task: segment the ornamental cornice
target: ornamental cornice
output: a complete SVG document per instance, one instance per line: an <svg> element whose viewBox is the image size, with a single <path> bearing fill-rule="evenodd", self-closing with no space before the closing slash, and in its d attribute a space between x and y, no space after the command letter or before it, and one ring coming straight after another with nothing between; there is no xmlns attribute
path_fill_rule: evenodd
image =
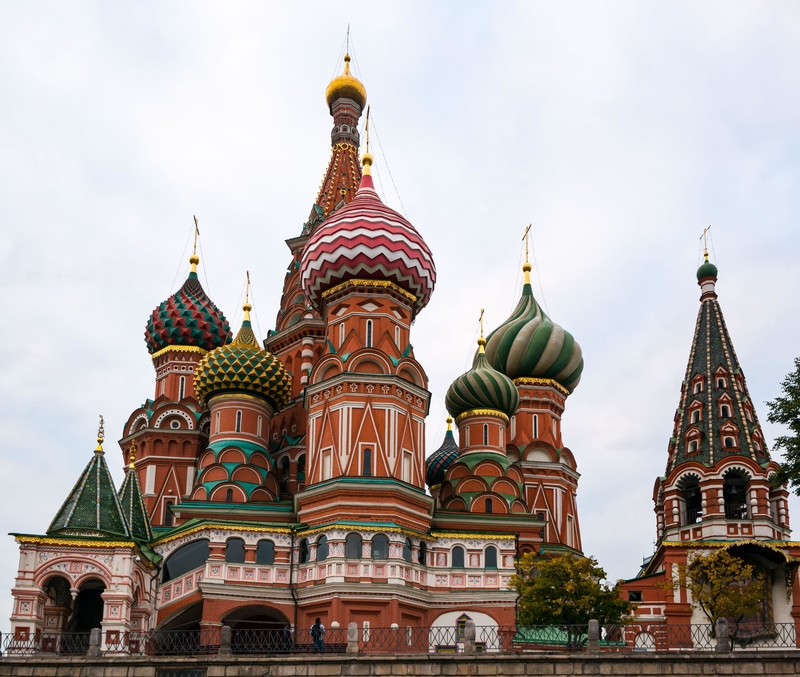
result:
<svg viewBox="0 0 800 677"><path fill-rule="evenodd" d="M504 413L498 410L492 409L485 409L482 408L478 409L472 409L464 412L458 415L455 420L457 424L467 418L475 416L486 416L495 417L505 421L505 423L509 423L509 417Z"/></svg>
<svg viewBox="0 0 800 677"><path fill-rule="evenodd" d="M151 355L151 359L155 360L159 357L171 351L176 352L194 352L203 355L209 351L196 346L192 346L172 345L161 349Z"/></svg>
<svg viewBox="0 0 800 677"><path fill-rule="evenodd" d="M519 377L513 380L515 385L525 385L550 387L558 391L566 397L570 395L569 390L554 380L546 378L523 377Z"/></svg>
<svg viewBox="0 0 800 677"><path fill-rule="evenodd" d="M371 525L367 525L345 524L338 523L297 532L297 536L305 537L322 532L327 532L337 530L344 532L348 532L361 531L375 534L382 533L396 533L408 536L423 539L428 537L425 533L400 527L383 527Z"/></svg>
<svg viewBox="0 0 800 677"><path fill-rule="evenodd" d="M76 540L52 537L26 536L19 535L14 537L19 544L54 545L69 547L110 549L113 548L131 548L136 546L135 542L131 541L102 541Z"/></svg>
<svg viewBox="0 0 800 677"><path fill-rule="evenodd" d="M222 393L211 396L208 401L208 406L213 401L227 399L240 399L251 400L258 403L263 407L267 403L263 398L243 393L237 392L233 393L230 392L226 393Z"/></svg>
<svg viewBox="0 0 800 677"><path fill-rule="evenodd" d="M213 523L206 523L175 534L155 539L150 544L151 546L162 545L173 541L202 531L211 530L226 530L228 531L241 532L276 533L287 534L291 533L291 529L280 527L264 527L255 525L249 526L244 526Z"/></svg>
<svg viewBox="0 0 800 677"><path fill-rule="evenodd" d="M440 532L432 532L429 534L433 538L440 538L471 539L504 540L515 540L517 536L513 535L481 533Z"/></svg>
<svg viewBox="0 0 800 677"><path fill-rule="evenodd" d="M325 299L347 288L356 286L389 289L395 292L414 303L417 301L417 297L413 294L403 289L393 282L386 280L378 280L350 279L333 287L321 293L321 298Z"/></svg>
<svg viewBox="0 0 800 677"><path fill-rule="evenodd" d="M779 544L785 548L800 547L800 542L792 541L764 541L753 539L745 539L747 540L730 541L662 541L660 545L667 547L702 548L721 548L725 549L737 546L752 545L763 547L774 551L788 558L787 553L775 544Z"/></svg>

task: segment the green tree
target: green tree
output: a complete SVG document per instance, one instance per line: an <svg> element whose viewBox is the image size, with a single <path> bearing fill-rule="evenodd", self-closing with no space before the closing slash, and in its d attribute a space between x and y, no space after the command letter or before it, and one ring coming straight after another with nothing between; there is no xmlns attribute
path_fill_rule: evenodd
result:
<svg viewBox="0 0 800 677"><path fill-rule="evenodd" d="M617 623L630 612L630 603L621 596L618 583L613 588L603 582L607 575L594 558L578 557L568 554L552 559L538 558L529 553L519 561L517 574L511 579L519 595L518 602L517 621L519 625L536 625L555 626L563 629L567 636L567 645L570 650L579 649L586 640L586 630L589 620L596 619L601 624Z"/></svg>
<svg viewBox="0 0 800 677"><path fill-rule="evenodd" d="M796 494L800 496L800 357L794 360L795 369L787 375L781 385L783 396L767 403L770 411L767 418L769 422L783 424L789 428L790 434L776 438L775 443L775 449L783 449L785 459L780 469L773 478L773 486L781 486L788 482Z"/></svg>
<svg viewBox="0 0 800 677"><path fill-rule="evenodd" d="M720 550L705 555L696 553L689 564L678 564L678 579L663 585L668 589L686 588L691 592L693 607L701 609L713 627L718 619L725 618L734 623L734 636L736 624L740 623L746 616L757 614L761 609L762 601L768 592L764 576L755 572L754 567L726 550Z"/></svg>

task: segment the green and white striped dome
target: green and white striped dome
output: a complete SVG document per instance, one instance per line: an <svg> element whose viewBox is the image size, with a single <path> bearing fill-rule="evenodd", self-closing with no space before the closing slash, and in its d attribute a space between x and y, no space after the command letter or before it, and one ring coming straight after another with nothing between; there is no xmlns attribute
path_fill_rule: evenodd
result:
<svg viewBox="0 0 800 677"><path fill-rule="evenodd" d="M572 335L550 319L544 312L533 295L529 279L530 265L526 263L524 268L526 277L520 301L510 317L501 325L488 335L485 349L486 357L490 365L511 379L524 378L534 378L551 379L572 392L579 383L584 365L581 348Z"/></svg>
<svg viewBox="0 0 800 677"><path fill-rule="evenodd" d="M501 412L509 417L513 415L519 405L519 396L516 386L507 376L491 367L484 352L485 341L482 336L478 342L479 348L471 369L457 378L450 386L445 397L446 408L452 417L456 418L461 414L471 410L488 409Z"/></svg>

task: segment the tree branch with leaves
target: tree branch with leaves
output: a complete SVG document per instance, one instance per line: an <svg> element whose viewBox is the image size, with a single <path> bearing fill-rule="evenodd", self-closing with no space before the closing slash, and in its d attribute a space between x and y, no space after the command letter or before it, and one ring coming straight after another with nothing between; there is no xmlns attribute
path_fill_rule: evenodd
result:
<svg viewBox="0 0 800 677"><path fill-rule="evenodd" d="M782 424L789 428L789 434L776 438L774 448L784 450L784 460L780 469L772 478L773 486L779 487L788 482L795 494L800 495L800 357L794 360L795 370L789 373L781 384L781 388L783 395L766 404L770 409L767 419L770 423Z"/></svg>

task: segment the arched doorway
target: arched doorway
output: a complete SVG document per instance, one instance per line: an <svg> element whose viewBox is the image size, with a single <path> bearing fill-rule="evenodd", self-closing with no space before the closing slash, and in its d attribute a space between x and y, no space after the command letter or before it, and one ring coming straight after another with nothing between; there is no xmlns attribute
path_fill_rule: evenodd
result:
<svg viewBox="0 0 800 677"><path fill-rule="evenodd" d="M287 653L293 650L296 638L292 632L289 621L280 611L264 605L250 605L236 609L222 619L223 624L230 627L232 631L231 635L232 649L233 653Z"/></svg>
<svg viewBox="0 0 800 677"><path fill-rule="evenodd" d="M173 615L168 617L163 623L159 623L158 631L172 632L181 631L199 631L203 610L203 602L200 601L185 608Z"/></svg>
<svg viewBox="0 0 800 677"><path fill-rule="evenodd" d="M73 612L67 626L67 632L87 633L96 628L100 628L104 613L104 603L101 595L105 590L105 584L98 579L89 579L81 584L73 605Z"/></svg>
<svg viewBox="0 0 800 677"><path fill-rule="evenodd" d="M72 601L69 581L65 578L61 576L52 576L46 580L42 586L43 590L47 596L47 600L45 604L45 612L47 628L60 632L65 630L70 617L72 614ZM57 620L53 622L51 619L55 616Z"/></svg>

